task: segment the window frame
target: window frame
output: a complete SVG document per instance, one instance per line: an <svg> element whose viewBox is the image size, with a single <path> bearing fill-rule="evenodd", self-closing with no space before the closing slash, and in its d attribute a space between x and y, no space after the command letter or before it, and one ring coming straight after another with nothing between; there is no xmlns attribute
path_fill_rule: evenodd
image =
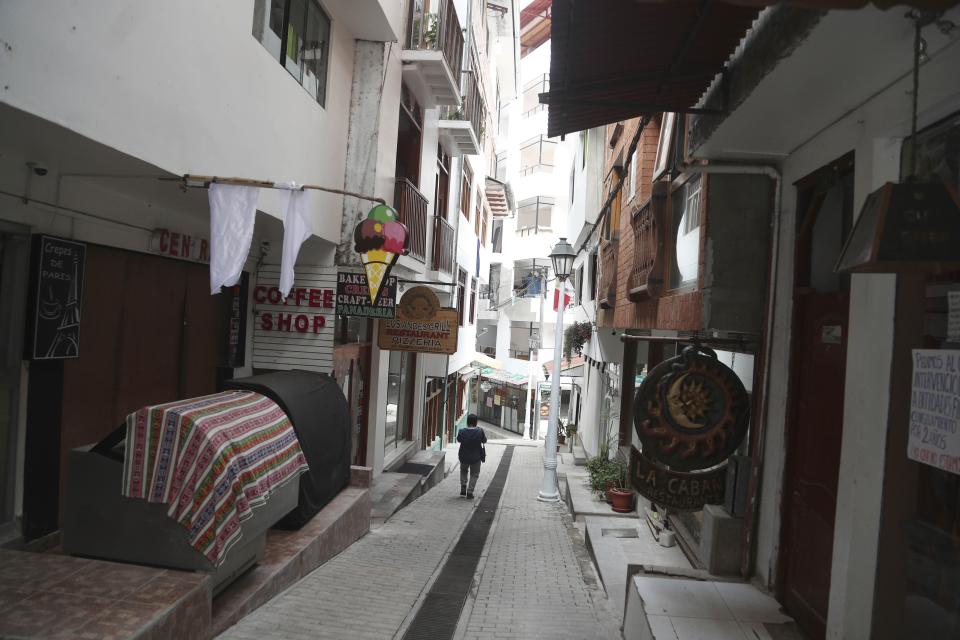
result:
<svg viewBox="0 0 960 640"><path fill-rule="evenodd" d="M458 267L457 294L458 325L462 327L465 326L465 308L467 273L463 268Z"/></svg>
<svg viewBox="0 0 960 640"><path fill-rule="evenodd" d="M475 278L471 278L471 289L470 312L470 317L469 324L475 324L476 320L476 310L478 295L478 279L474 277Z"/></svg>
<svg viewBox="0 0 960 640"><path fill-rule="evenodd" d="M281 20L281 33L277 34L270 25L272 4L271 0L258 0L254 8L254 16L253 35L268 52L280 65L321 107L325 110L330 70L330 54L334 25L330 15L318 0L303 0L305 9L304 22L304 33L310 24L311 8L315 11L315 15L326 21L326 39L323 43L322 60L322 69L315 76L317 80L317 90L315 95L304 82L304 67L302 55L298 63L301 78L296 77L287 65L288 58L287 54L291 23L291 7L293 0L283 0L283 12ZM279 53L275 53L264 41L267 31L280 38Z"/></svg>
<svg viewBox="0 0 960 640"><path fill-rule="evenodd" d="M471 211L469 206L472 195L473 177L473 173L466 159L462 161L460 204L460 213L469 221Z"/></svg>

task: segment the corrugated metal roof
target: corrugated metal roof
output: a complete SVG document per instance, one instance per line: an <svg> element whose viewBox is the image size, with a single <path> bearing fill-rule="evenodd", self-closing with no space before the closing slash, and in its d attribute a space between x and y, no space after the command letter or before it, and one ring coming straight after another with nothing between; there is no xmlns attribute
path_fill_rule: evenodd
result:
<svg viewBox="0 0 960 640"><path fill-rule="evenodd" d="M778 2L772 0L552 0L552 48L550 93L542 95L542 102L549 104L548 135L552 137L658 112L691 112L713 80L719 74L761 10ZM884 9L899 5L908 5L927 10L943 10L958 4L956 0L789 0L789 4L816 10L853 10L872 4Z"/></svg>
<svg viewBox="0 0 960 640"><path fill-rule="evenodd" d="M694 106L735 48L760 11L757 7L696 0L675 0L671 2L647 2L632 0L606 0L602 2L588 2L584 0L553 0L551 84L547 100L549 106L548 135L552 137L635 117L642 114L666 111L687 111Z"/></svg>

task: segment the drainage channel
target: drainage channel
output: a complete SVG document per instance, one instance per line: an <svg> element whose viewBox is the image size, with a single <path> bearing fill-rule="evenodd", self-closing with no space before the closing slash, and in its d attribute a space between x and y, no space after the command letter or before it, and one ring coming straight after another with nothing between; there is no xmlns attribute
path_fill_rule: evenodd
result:
<svg viewBox="0 0 960 640"><path fill-rule="evenodd" d="M506 446L494 476L441 571L402 640L440 640L453 638L467 596L490 528L505 485L514 449L512 445Z"/></svg>

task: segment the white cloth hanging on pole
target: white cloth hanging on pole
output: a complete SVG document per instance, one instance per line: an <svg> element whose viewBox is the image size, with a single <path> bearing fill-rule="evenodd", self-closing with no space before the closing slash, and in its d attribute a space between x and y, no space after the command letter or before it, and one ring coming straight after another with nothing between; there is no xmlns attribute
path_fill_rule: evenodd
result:
<svg viewBox="0 0 960 640"><path fill-rule="evenodd" d="M210 270L211 295L219 294L222 286L233 286L239 281L252 241L256 210L260 189L256 187L211 183L208 194L211 221Z"/></svg>
<svg viewBox="0 0 960 640"><path fill-rule="evenodd" d="M312 232L308 211L307 192L294 182L276 184L280 189L280 207L283 212L284 233L281 263L281 273L279 285L280 292L284 299L288 296L294 282L295 276L294 266L300 249L302 245Z"/></svg>

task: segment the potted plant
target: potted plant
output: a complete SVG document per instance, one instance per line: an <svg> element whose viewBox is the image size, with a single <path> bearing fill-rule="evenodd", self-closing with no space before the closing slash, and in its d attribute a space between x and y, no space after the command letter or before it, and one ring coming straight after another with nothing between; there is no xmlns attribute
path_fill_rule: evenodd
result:
<svg viewBox="0 0 960 640"><path fill-rule="evenodd" d="M620 513L628 513L633 511L633 491L628 488L628 469L626 464L618 461L616 464L616 477L614 486L608 492L608 497L614 511Z"/></svg>
<svg viewBox="0 0 960 640"><path fill-rule="evenodd" d="M577 426L574 422L573 424L569 424L565 426L566 435L571 438L571 442L575 439L577 432Z"/></svg>
<svg viewBox="0 0 960 640"><path fill-rule="evenodd" d="M558 428L557 437L558 451L559 449L559 445L565 444L566 432L565 427L563 422L558 420Z"/></svg>
<svg viewBox="0 0 960 640"><path fill-rule="evenodd" d="M439 18L437 14L433 13L427 15L426 19L427 29L424 34L424 41L428 48L436 48L438 35Z"/></svg>
<svg viewBox="0 0 960 640"><path fill-rule="evenodd" d="M592 326L590 322L575 322L565 330L563 349L563 355L565 360L569 363L573 355L581 356L584 345L592 337Z"/></svg>

